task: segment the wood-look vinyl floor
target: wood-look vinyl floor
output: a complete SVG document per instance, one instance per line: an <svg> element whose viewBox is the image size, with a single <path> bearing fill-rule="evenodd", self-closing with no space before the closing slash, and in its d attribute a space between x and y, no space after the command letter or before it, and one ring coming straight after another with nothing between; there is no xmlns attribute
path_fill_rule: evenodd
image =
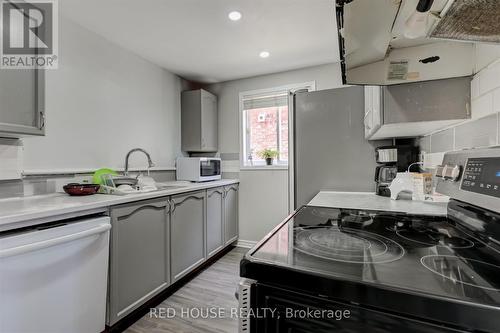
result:
<svg viewBox="0 0 500 333"><path fill-rule="evenodd" d="M238 320L231 313L231 309L237 309L238 305L235 295L239 280L239 262L248 249L235 248L205 270L160 304L157 309L164 308L176 315L172 318L156 318L148 313L124 332L131 333L238 333ZM219 318L197 318L201 309L205 311L221 311L224 315ZM183 315L182 310L191 312L189 316Z"/></svg>

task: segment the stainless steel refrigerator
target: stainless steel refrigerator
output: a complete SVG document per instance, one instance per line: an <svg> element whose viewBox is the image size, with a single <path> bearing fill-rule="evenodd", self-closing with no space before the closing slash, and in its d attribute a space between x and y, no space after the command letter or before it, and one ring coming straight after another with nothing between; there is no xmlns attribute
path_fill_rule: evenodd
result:
<svg viewBox="0 0 500 333"><path fill-rule="evenodd" d="M390 144L390 141L367 141L364 137L364 88L360 86L354 86L327 90L308 92L297 92L290 95L290 102L293 127L290 133L293 149L292 163L290 167L290 189L292 193L290 204L291 208L297 208L308 203L320 190L351 191L375 191L374 174L376 165L375 156L375 147L385 144Z"/></svg>

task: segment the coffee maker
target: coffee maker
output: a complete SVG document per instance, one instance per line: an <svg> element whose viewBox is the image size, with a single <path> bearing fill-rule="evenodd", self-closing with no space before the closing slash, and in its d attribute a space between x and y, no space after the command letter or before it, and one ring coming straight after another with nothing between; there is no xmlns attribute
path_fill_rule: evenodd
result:
<svg viewBox="0 0 500 333"><path fill-rule="evenodd" d="M391 146L383 146L376 148L376 161L379 165L375 169L376 194L389 197L390 193L389 187L398 172L406 172L412 164L418 161L419 149L417 146L409 145L395 145Z"/></svg>

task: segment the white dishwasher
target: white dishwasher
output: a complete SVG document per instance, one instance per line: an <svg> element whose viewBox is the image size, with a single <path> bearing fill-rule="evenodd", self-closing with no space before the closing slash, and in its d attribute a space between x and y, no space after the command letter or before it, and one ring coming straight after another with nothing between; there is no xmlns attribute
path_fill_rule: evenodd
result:
<svg viewBox="0 0 500 333"><path fill-rule="evenodd" d="M0 234L0 333L97 333L103 331L105 327L106 298L109 249L110 219L105 216L65 221Z"/></svg>

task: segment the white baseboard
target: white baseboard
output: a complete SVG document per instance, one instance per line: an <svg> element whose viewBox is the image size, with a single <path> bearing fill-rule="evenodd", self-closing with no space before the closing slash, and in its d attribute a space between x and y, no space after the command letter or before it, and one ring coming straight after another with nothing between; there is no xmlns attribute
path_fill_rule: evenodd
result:
<svg viewBox="0 0 500 333"><path fill-rule="evenodd" d="M257 242L255 241L244 240L238 239L236 246L238 247L247 248L251 248L257 244Z"/></svg>

